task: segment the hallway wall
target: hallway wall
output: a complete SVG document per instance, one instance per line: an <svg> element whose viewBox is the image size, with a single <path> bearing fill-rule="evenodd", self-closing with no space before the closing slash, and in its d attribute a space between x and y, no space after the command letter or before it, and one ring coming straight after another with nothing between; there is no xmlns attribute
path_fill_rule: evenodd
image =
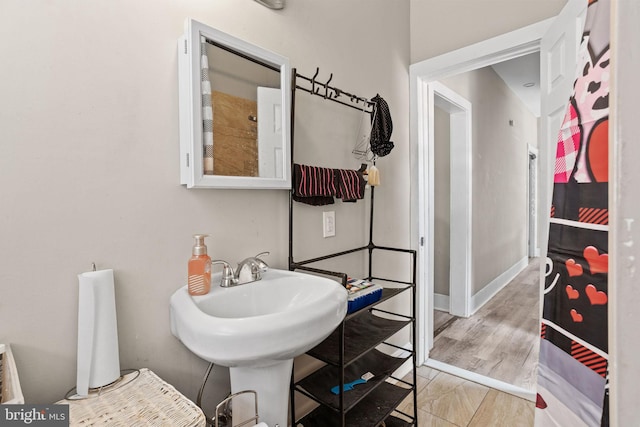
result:
<svg viewBox="0 0 640 427"><path fill-rule="evenodd" d="M437 106L434 112L435 125L434 134L434 251L434 293L449 296L450 279L449 277L450 269L450 204L451 200L450 187L450 114Z"/></svg>
<svg viewBox="0 0 640 427"><path fill-rule="evenodd" d="M537 145L537 120L490 66L447 78L440 81L472 103L472 258L472 295L476 294L493 280L527 256L527 222L528 214L527 191L528 167L528 144Z"/></svg>

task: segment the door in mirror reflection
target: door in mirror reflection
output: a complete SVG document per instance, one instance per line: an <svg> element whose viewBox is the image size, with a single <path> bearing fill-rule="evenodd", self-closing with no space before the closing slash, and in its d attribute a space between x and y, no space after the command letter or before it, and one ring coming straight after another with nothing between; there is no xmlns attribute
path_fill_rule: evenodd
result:
<svg viewBox="0 0 640 427"><path fill-rule="evenodd" d="M283 174L282 119L282 98L280 89L263 87L258 87L258 152L259 176L271 178L283 178Z"/></svg>

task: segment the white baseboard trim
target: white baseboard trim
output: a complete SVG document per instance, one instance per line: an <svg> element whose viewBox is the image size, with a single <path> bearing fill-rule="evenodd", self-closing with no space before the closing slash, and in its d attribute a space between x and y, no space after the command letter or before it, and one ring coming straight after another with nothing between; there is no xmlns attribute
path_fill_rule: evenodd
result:
<svg viewBox="0 0 640 427"><path fill-rule="evenodd" d="M448 312L450 311L450 297L451 296L442 294L436 293L434 293L434 309L436 310Z"/></svg>
<svg viewBox="0 0 640 427"><path fill-rule="evenodd" d="M486 285L471 298L471 314L473 314L489 301L497 293L520 273L528 264L529 260L528 256L525 256L508 269Z"/></svg>
<svg viewBox="0 0 640 427"><path fill-rule="evenodd" d="M427 359L424 364L425 366L474 382L515 396L524 399L534 402L536 401L536 392L531 390L526 389L498 380L469 371L432 359Z"/></svg>

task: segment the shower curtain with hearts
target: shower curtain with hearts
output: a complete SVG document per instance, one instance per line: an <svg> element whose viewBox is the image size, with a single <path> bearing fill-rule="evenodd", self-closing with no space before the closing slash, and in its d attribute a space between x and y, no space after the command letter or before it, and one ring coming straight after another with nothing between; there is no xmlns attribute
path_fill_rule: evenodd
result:
<svg viewBox="0 0 640 427"><path fill-rule="evenodd" d="M584 0L589 2L574 88L558 138L549 237L549 246L546 264L536 411L536 426L593 426L608 425L608 325L608 127L609 105L609 0Z"/></svg>

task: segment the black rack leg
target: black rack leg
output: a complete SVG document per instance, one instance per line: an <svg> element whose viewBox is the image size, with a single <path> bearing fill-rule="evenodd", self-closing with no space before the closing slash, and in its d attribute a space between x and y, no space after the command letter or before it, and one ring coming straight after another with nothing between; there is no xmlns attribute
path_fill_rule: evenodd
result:
<svg viewBox="0 0 640 427"><path fill-rule="evenodd" d="M294 378L294 370L292 369L290 388L290 425L292 426L296 426L296 422L295 401L295 390L294 383L295 385Z"/></svg>
<svg viewBox="0 0 640 427"><path fill-rule="evenodd" d="M345 370L344 361L344 319L339 326L339 335L340 337L339 342L340 364L340 373L339 406L341 418L341 427L346 427L346 414L344 410L344 387L345 381L344 368Z"/></svg>

